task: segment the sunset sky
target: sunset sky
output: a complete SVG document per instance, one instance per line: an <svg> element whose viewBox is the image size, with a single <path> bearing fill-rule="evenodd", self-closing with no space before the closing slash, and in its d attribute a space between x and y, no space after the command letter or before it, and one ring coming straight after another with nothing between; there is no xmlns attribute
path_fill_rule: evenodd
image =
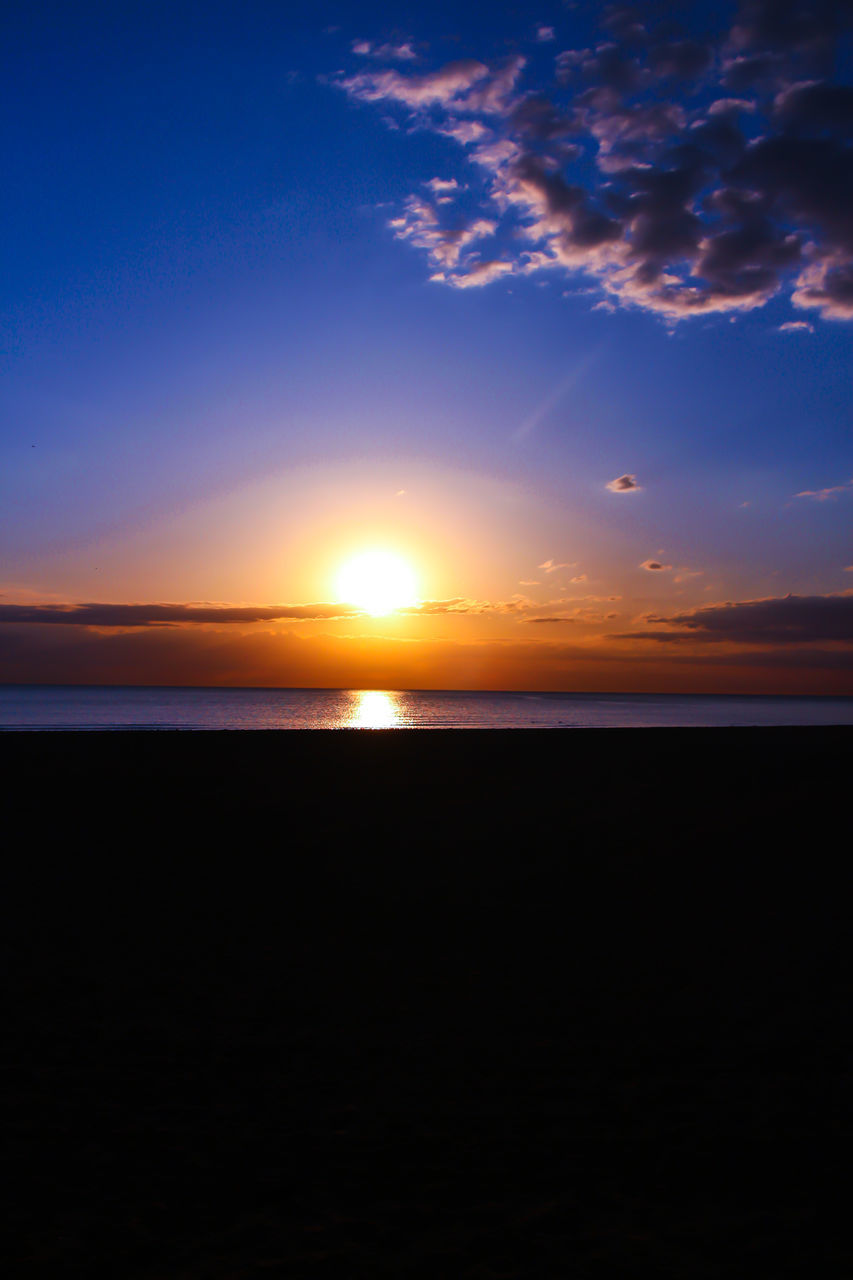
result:
<svg viewBox="0 0 853 1280"><path fill-rule="evenodd" d="M3 373L0 414L0 682L853 693L853 0L744 0L743 4L421 3L236 0L48 3L12 3L4 24ZM364 551L393 556L405 579L389 611L373 611L343 570Z"/></svg>

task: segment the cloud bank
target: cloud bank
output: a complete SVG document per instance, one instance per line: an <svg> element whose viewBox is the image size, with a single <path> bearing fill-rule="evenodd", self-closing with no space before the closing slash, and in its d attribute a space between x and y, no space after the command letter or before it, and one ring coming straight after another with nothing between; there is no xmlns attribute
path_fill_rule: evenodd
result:
<svg viewBox="0 0 853 1280"><path fill-rule="evenodd" d="M714 642L726 641L749 645L798 645L831 642L853 647L853 593L821 596L789 596L707 606L693 611L666 616L648 616L645 620L648 624L666 626L666 630L631 633L618 638L651 640L662 643L691 641Z"/></svg>
<svg viewBox="0 0 853 1280"><path fill-rule="evenodd" d="M328 620L336 618L359 616L364 612L350 605L332 604L237 606L216 604L162 603L145 604L141 603L18 604L0 602L0 624L47 624L105 628L130 628L195 624L247 624L285 620Z"/></svg>
<svg viewBox="0 0 853 1280"><path fill-rule="evenodd" d="M412 198L391 225L396 235L428 254L433 280L462 288L483 286L498 278L544 272L587 276L608 304L643 308L674 322L690 316L751 310L786 290L794 306L836 320L853 319L853 87L835 74L853 23L853 0L742 0L731 27L701 38L642 5L606 8L599 39L589 48L565 47L559 28L539 27L526 52L495 63L462 58L418 75L380 66L340 77L336 82L353 100L403 112L408 126L452 138L463 150L471 180L464 200ZM375 57L381 50L363 41L363 51Z"/></svg>

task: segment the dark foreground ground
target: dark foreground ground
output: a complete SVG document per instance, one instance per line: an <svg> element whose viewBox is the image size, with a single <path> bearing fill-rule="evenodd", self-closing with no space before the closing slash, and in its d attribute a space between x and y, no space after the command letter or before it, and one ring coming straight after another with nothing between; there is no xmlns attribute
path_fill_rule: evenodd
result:
<svg viewBox="0 0 853 1280"><path fill-rule="evenodd" d="M850 730L658 730L483 733L0 734L4 792L4 967L13 991L4 1062L11 1126L15 1275L109 1274L124 1280L241 1280L245 1277L784 1277L851 1273L853 1249L818 1211L848 1175L850 1059Z"/></svg>

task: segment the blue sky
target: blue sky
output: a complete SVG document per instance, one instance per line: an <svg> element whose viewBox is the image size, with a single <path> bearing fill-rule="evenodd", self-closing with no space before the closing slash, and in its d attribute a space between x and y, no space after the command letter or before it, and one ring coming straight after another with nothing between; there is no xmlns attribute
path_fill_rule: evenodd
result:
<svg viewBox="0 0 853 1280"><path fill-rule="evenodd" d="M417 663L392 667L405 682L466 683L476 646L487 674L498 650L520 654L495 680L574 687L604 679L597 657L606 653L617 686L728 681L743 689L792 663L778 687L819 688L829 667L837 688L847 680L853 513L850 367L853 303L850 5L721 6L476 5L288 4L12 5L3 58L7 121L0 531L2 547L0 678L96 679L102 634L83 621L57 629L87 651L84 660L54 640L43 657L44 621L15 607L66 609L80 602L287 605L330 601L336 561L378 539L415 560L424 603L454 602L402 624L319 618L269 631L330 652L323 682L358 683L369 645L423 646ZM760 643L733 630L724 678L706 610L727 605L801 611ZM267 653L260 665L246 657L246 682L313 683L311 662L277 664ZM130 626L125 679L149 680L144 634ZM214 621L191 626L181 615L182 645L216 647ZM229 655L226 675L211 659L206 680L236 683L240 659ZM691 651L690 677L674 674L674 649ZM223 617L230 655L239 634ZM240 630L247 655L258 636Z"/></svg>

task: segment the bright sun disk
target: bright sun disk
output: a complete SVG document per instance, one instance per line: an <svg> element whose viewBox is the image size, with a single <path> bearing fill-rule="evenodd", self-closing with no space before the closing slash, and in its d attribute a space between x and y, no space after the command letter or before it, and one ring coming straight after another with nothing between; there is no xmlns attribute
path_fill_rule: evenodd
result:
<svg viewBox="0 0 853 1280"><path fill-rule="evenodd" d="M380 550L361 552L345 563L339 572L337 579L337 592L340 600L357 606L375 616L382 616L396 609L413 603L416 595L416 578L411 566L400 556L394 553Z"/></svg>

